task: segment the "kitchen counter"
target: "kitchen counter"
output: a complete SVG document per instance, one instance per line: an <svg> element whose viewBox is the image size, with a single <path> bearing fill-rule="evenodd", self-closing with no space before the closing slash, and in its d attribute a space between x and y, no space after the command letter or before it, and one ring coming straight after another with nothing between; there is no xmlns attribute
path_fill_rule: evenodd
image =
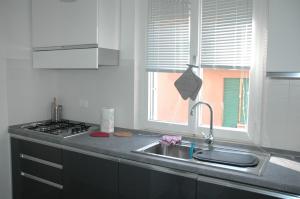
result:
<svg viewBox="0 0 300 199"><path fill-rule="evenodd" d="M88 133L66 138L56 137L54 136L23 129L20 128L21 125L9 126L9 132L12 137L23 139L53 146L60 148L76 150L79 152L90 152L96 154L107 156L117 159L123 159L150 164L173 169L197 174L205 176L237 182L265 188L277 191L300 195L300 153L294 152L254 147L236 144L215 143L249 150L260 151L265 151L272 154L270 161L265 165L264 170L260 176L224 169L202 165L197 165L180 161L163 158L144 155L132 152L133 151L159 140L162 135L143 131L130 130L134 133L132 137L119 137L111 136L107 138L90 137Z"/></svg>

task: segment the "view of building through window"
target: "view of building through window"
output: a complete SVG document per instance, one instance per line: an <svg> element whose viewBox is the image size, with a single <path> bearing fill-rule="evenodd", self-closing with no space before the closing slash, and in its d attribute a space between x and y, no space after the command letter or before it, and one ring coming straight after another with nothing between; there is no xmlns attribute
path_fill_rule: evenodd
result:
<svg viewBox="0 0 300 199"><path fill-rule="evenodd" d="M247 123L249 91L249 70L237 70L215 69L202 69L202 75L203 84L199 94L199 96L202 101L209 102L213 108L214 114L214 124L216 127L245 128ZM175 80L182 74L180 73L169 73L155 72L149 77L152 77L154 82L151 86L153 91L152 108L153 116L152 120L166 122L184 124L188 124L188 100L183 100L174 85ZM209 114L208 109L204 108L200 110L199 121L199 125L209 125Z"/></svg>
<svg viewBox="0 0 300 199"><path fill-rule="evenodd" d="M214 69L203 69L203 85L201 95L202 102L203 101L209 102L213 108L214 114L214 125L218 127L245 128L245 124L247 124L248 106L248 101L249 97L248 93L249 89L249 70L236 70ZM204 108L201 116L202 120L198 123L208 125L209 123L209 114L208 109Z"/></svg>
<svg viewBox="0 0 300 199"><path fill-rule="evenodd" d="M153 93L152 105L153 118L149 118L156 121L176 123L183 124L188 124L188 112L189 100L183 100L180 95L175 86L174 87L174 83L183 73L170 73L158 72L154 72L148 77L153 78L154 82L150 87L152 87Z"/></svg>

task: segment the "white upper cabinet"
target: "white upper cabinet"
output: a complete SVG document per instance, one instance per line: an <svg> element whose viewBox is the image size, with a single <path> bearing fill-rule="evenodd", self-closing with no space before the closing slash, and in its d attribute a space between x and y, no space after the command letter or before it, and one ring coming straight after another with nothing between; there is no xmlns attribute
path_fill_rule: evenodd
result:
<svg viewBox="0 0 300 199"><path fill-rule="evenodd" d="M99 40L98 43L101 48L118 49L119 49L120 29L120 12L121 14L120 7L120 0L97 0L99 1L98 22L98 36Z"/></svg>
<svg viewBox="0 0 300 199"><path fill-rule="evenodd" d="M98 68L98 65L118 65L119 49L120 17L120 0L32 0L32 36L33 58L33 66L37 68L88 68L93 69ZM80 64L77 63L80 58Z"/></svg>
<svg viewBox="0 0 300 199"><path fill-rule="evenodd" d="M33 47L63 46L71 45L92 44L98 43L98 36L97 32L98 28L98 0L32 0L32 24L33 32L32 30Z"/></svg>
<svg viewBox="0 0 300 199"><path fill-rule="evenodd" d="M269 31L268 40L268 48L267 71L270 72L300 72L300 12L300 0L270 0L269 3L269 22L268 33Z"/></svg>

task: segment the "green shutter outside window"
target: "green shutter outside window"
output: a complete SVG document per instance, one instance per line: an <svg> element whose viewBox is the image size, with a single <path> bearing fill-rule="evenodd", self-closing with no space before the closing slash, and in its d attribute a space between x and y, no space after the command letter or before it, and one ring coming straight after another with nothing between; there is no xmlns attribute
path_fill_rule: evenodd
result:
<svg viewBox="0 0 300 199"><path fill-rule="evenodd" d="M248 118L248 107L249 91L249 79L246 79L246 77L243 81L243 106L242 106L240 122L242 124L247 124Z"/></svg>
<svg viewBox="0 0 300 199"><path fill-rule="evenodd" d="M224 102L223 121L223 127L227 127L236 128L237 126L238 120L239 102L240 82L240 78L224 78Z"/></svg>
<svg viewBox="0 0 300 199"><path fill-rule="evenodd" d="M223 101L224 105L223 116L223 127L237 128L238 123L239 124L245 124L247 123L248 115L248 111L249 89L249 79L244 77L243 81L239 78L224 78L224 97ZM241 95L242 101L240 102L239 96L242 91ZM242 88L240 88L241 81L242 82L243 82Z"/></svg>

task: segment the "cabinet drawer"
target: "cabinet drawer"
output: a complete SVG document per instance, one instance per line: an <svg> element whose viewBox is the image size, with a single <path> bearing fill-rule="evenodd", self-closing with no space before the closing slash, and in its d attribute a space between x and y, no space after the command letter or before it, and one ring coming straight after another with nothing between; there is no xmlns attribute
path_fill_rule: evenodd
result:
<svg viewBox="0 0 300 199"><path fill-rule="evenodd" d="M27 141L19 140L19 153L41 159L47 161L59 164L63 163L62 162L62 154L61 149L56 148L40 144L32 142Z"/></svg>
<svg viewBox="0 0 300 199"><path fill-rule="evenodd" d="M62 194L62 190L55 187L54 187L30 178L22 176L21 179L22 187L21 192L20 194L22 199L60 199Z"/></svg>
<svg viewBox="0 0 300 199"><path fill-rule="evenodd" d="M98 48L89 48L87 49L79 49L59 50L37 51L33 52L33 67L36 68L42 68L55 69L60 68L71 69L69 68L76 69L98 69Z"/></svg>
<svg viewBox="0 0 300 199"><path fill-rule="evenodd" d="M24 172L38 177L55 183L62 184L62 169L56 168L36 162L30 160L24 159L21 158L21 172Z"/></svg>

